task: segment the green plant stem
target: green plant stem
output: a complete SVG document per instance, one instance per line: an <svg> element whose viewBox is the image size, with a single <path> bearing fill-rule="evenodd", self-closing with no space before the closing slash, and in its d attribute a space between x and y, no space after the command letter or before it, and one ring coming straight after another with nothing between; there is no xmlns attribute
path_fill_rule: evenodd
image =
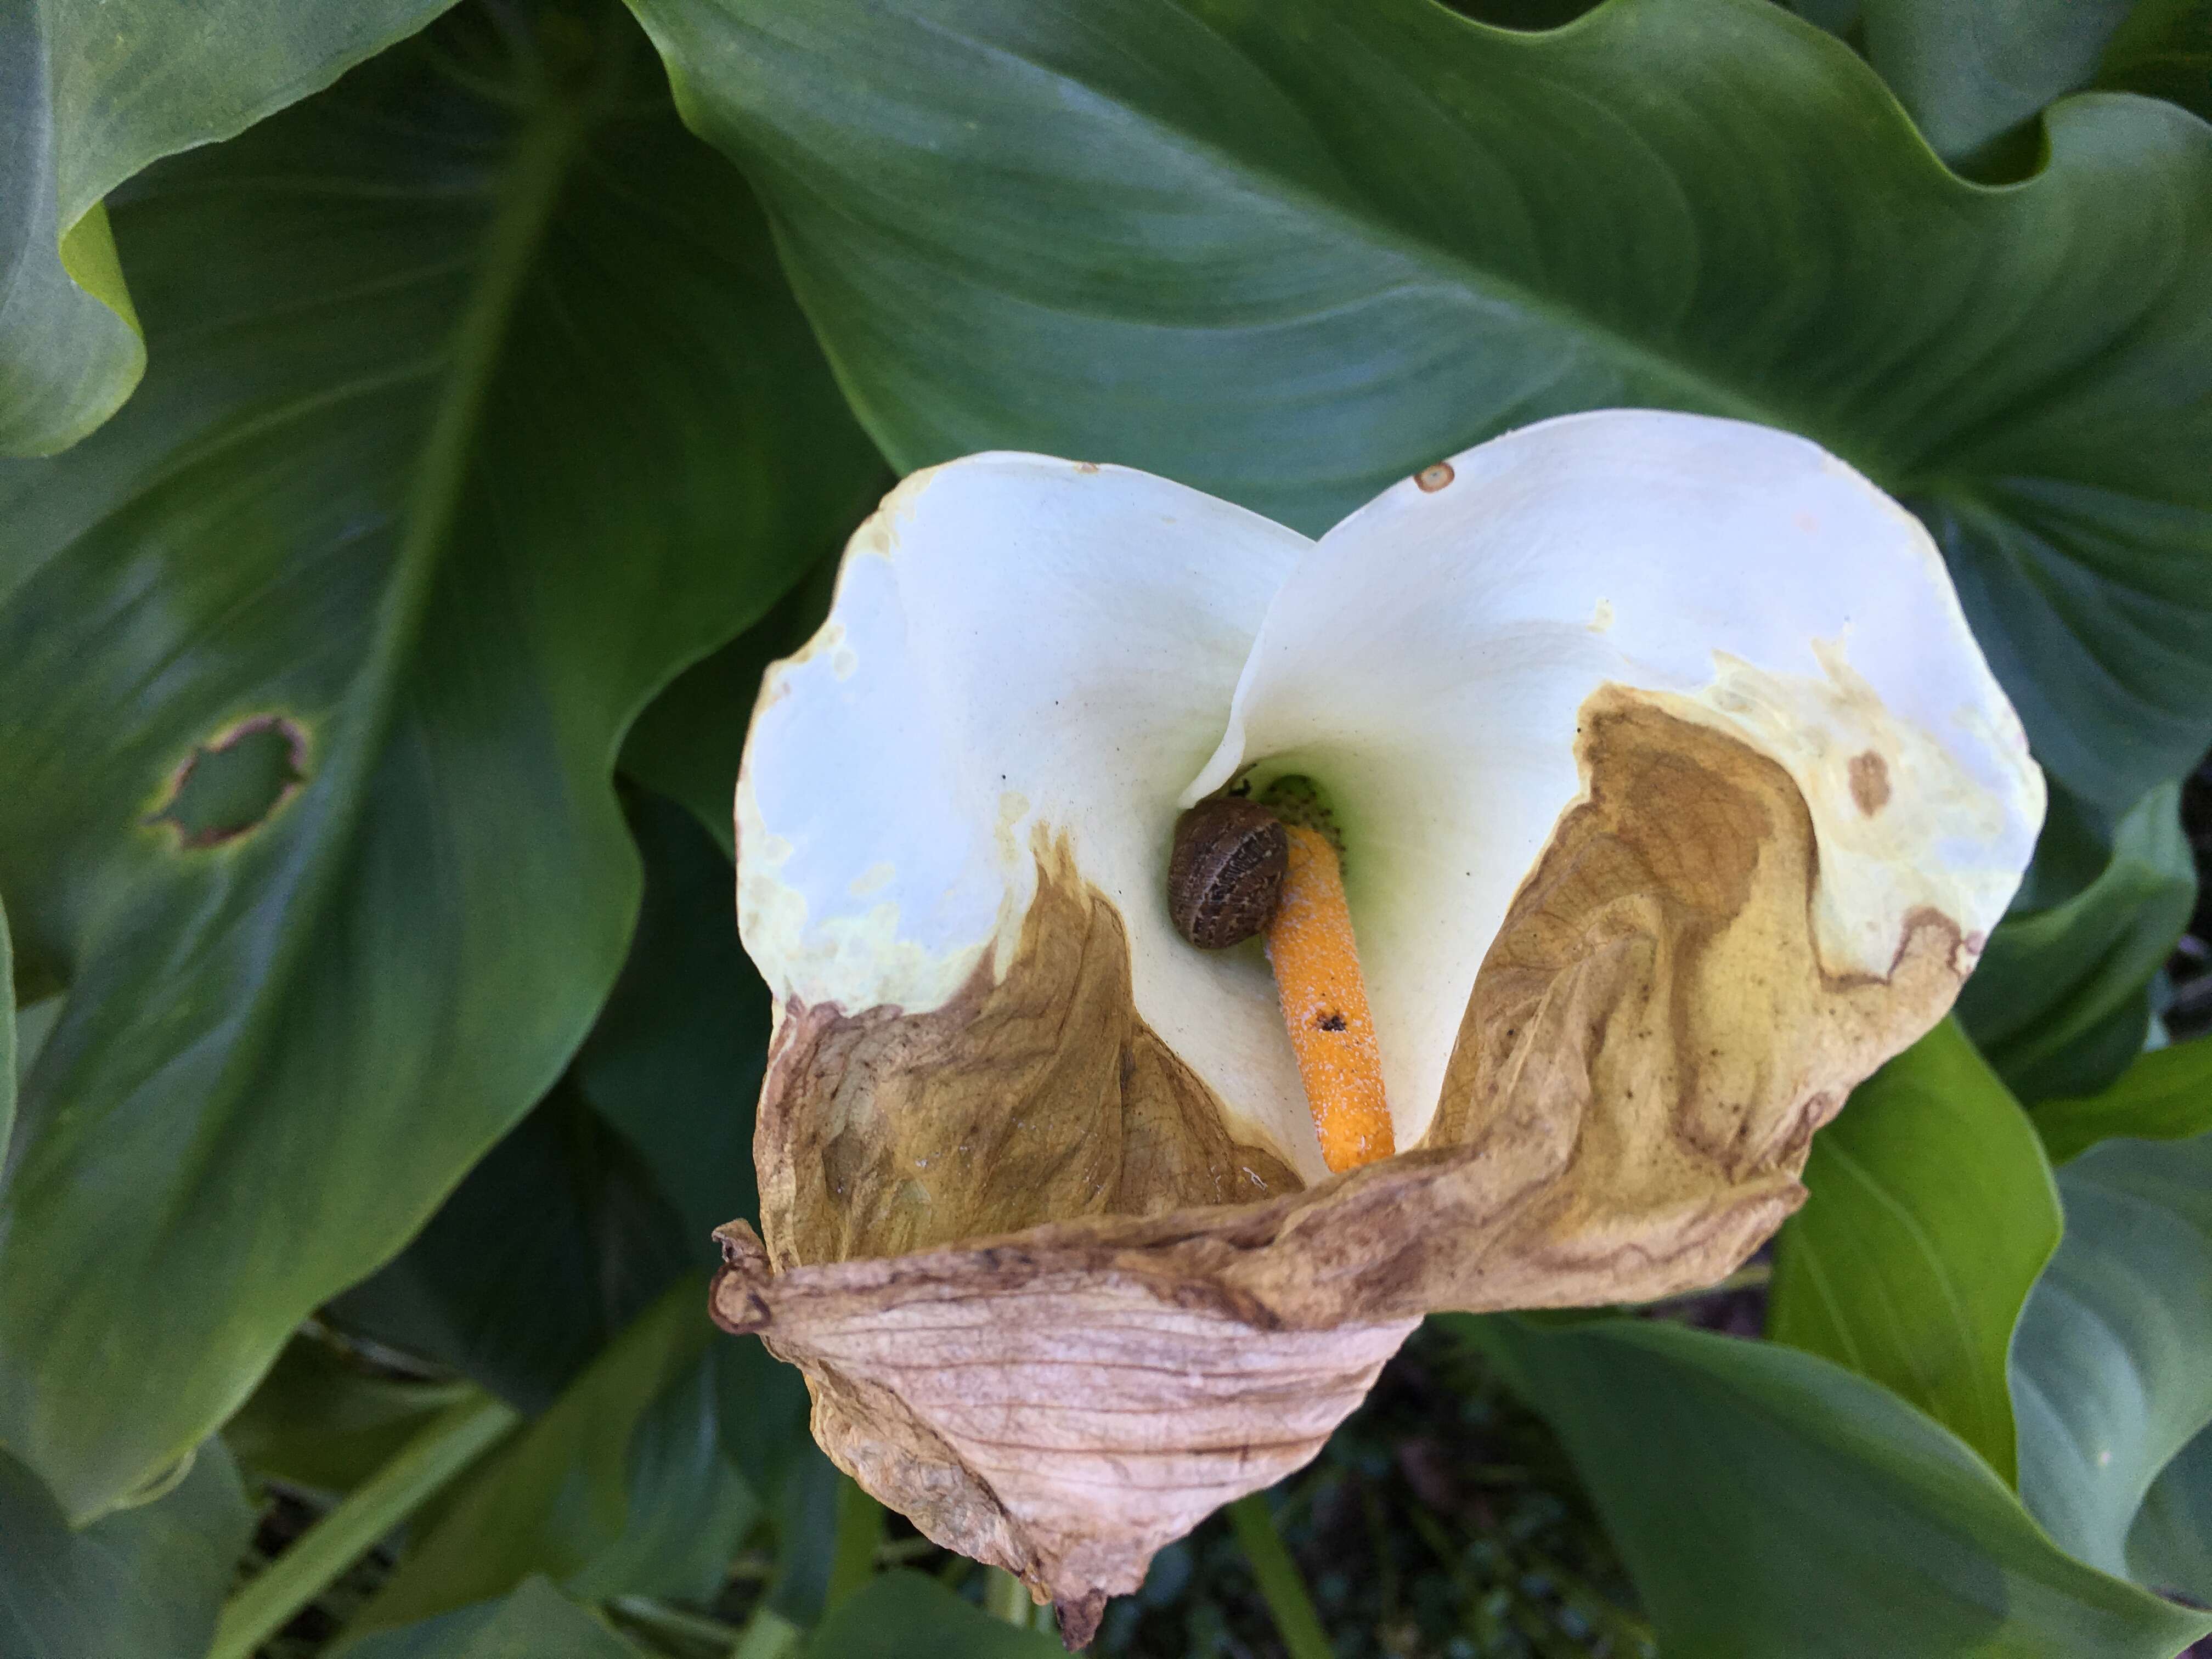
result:
<svg viewBox="0 0 2212 1659"><path fill-rule="evenodd" d="M784 1659L799 1650L804 1633L799 1626L764 1605L751 1616L736 1645L731 1650L730 1659Z"/></svg>
<svg viewBox="0 0 2212 1659"><path fill-rule="evenodd" d="M841 1477L837 1489L835 1547L824 1597L824 1613L864 1587L874 1572L876 1554L884 1540L885 1515L882 1506L848 1477Z"/></svg>
<svg viewBox="0 0 2212 1659"><path fill-rule="evenodd" d="M489 1394L478 1393L450 1407L417 1432L393 1457L299 1538L225 1604L208 1659L249 1659L258 1647L344 1573L363 1553L474 1462L520 1419L516 1409Z"/></svg>
<svg viewBox="0 0 2212 1659"><path fill-rule="evenodd" d="M1024 1629L1031 1627L1035 1604L1030 1592L1018 1577L1002 1568L988 1569L982 1594L985 1610L1001 1620Z"/></svg>
<svg viewBox="0 0 2212 1659"><path fill-rule="evenodd" d="M1260 1589L1291 1659L1334 1659L1334 1652L1304 1583L1280 1535L1263 1493L1253 1493L1228 1507L1233 1529L1251 1565Z"/></svg>

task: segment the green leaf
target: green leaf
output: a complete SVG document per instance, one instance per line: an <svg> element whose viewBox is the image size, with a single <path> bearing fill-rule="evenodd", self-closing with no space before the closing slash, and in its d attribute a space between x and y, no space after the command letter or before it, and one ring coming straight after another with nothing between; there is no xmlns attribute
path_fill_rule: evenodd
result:
<svg viewBox="0 0 2212 1659"><path fill-rule="evenodd" d="M222 1439L246 1469L331 1493L347 1492L386 1464L433 1416L472 1395L471 1385L462 1380L407 1379L371 1370L330 1340L304 1334L291 1340L247 1401L223 1426Z"/></svg>
<svg viewBox="0 0 2212 1659"><path fill-rule="evenodd" d="M592 1600L634 1593L703 1601L720 1587L739 1540L758 1515L757 1501L717 1440L719 1337L704 1315L704 1281L688 1276L610 1346L545 1413L470 1473L351 1628L364 1631L400 1625L507 1592L533 1573L544 1573L573 1593Z"/></svg>
<svg viewBox="0 0 2212 1659"><path fill-rule="evenodd" d="M548 1090L587 1029L623 960L638 893L637 864L608 776L622 729L660 684L752 623L834 531L878 462L849 418L775 265L765 223L740 178L677 123L648 52L618 10L599 42L509 6L510 45L483 13L462 12L242 137L153 168L114 216L154 353L143 392L97 436L52 461L0 465L0 702L12 719L9 787L0 794L0 872L21 955L62 969L70 993L21 1097L16 1164L0 1208L0 1435L82 1521L102 1512L228 1415L307 1312L400 1249L473 1163ZM304 780L258 827L200 846L159 816L189 763L258 720L297 736Z"/></svg>
<svg viewBox="0 0 2212 1659"><path fill-rule="evenodd" d="M398 1629L379 1632L343 1648L349 1659L639 1659L638 1650L588 1612L565 1597L543 1577L532 1577L503 1600L472 1606Z"/></svg>
<svg viewBox="0 0 2212 1659"><path fill-rule="evenodd" d="M229 1455L218 1440L198 1448L173 1487L152 1500L72 1533L59 1507L23 1465L0 1453L0 1649L12 1659L88 1659L91 1656L184 1656L204 1653L254 1521Z"/></svg>
<svg viewBox="0 0 2212 1659"><path fill-rule="evenodd" d="M697 1264L712 1267L720 1258L712 1230L737 1217L757 1219L758 1197L751 1152L754 1115L766 1055L769 995L739 944L734 922L734 874L729 860L683 806L641 792L630 800L629 822L646 867L645 892L629 961L577 1060L574 1074L581 1094L629 1141L675 1210L681 1243Z"/></svg>
<svg viewBox="0 0 2212 1659"><path fill-rule="evenodd" d="M2104 873L2075 897L2044 911L2009 917L1999 925L1957 1002L1958 1015L1994 1069L2027 1103L2095 1092L2112 1082L2142 1049L2150 1017L2148 985L2187 925L2197 890L2193 857L2179 817L2179 786L2170 781L2149 792L2119 823Z"/></svg>
<svg viewBox="0 0 2212 1659"><path fill-rule="evenodd" d="M0 13L0 116L12 130L0 146L0 455L48 454L76 441L113 413L137 383L146 356L100 198L156 159L238 133L270 113L331 83L344 70L428 23L453 0L363 0L341 6L300 6L280 0L201 0L183 7L153 0L29 0Z"/></svg>
<svg viewBox="0 0 2212 1659"><path fill-rule="evenodd" d="M1020 1630L991 1618L928 1577L908 1570L883 1573L832 1612L803 1651L804 1659L1066 1659L1059 1641L1042 1633Z"/></svg>
<svg viewBox="0 0 2212 1659"><path fill-rule="evenodd" d="M2030 1115L2053 1164L2064 1164L2099 1141L2118 1138L2158 1140L2185 1139L2212 1132L2212 1037L2202 1037L2139 1055L2116 1083L2095 1095L2042 1102Z"/></svg>
<svg viewBox="0 0 2212 1659"><path fill-rule="evenodd" d="M481 1160L400 1255L373 1276L331 1301L324 1312L332 1324L459 1371L527 1412L543 1411L616 1334L650 1306L690 1266L681 1222L642 1160L565 1076L542 1103Z"/></svg>
<svg viewBox="0 0 2212 1659"><path fill-rule="evenodd" d="M1938 154L1954 162L1967 159L2064 94L2090 83L2110 38L2129 13L2133 0L1949 0L1939 5L1923 0L1865 0L1862 18L1865 52Z"/></svg>
<svg viewBox="0 0 2212 1659"><path fill-rule="evenodd" d="M2212 121L2212 0L2140 0L2111 43L2098 76L2100 86L2164 98Z"/></svg>
<svg viewBox="0 0 2212 1659"><path fill-rule="evenodd" d="M1316 531L1435 458L1535 418L1603 405L1662 405L1742 417L1806 433L1917 507L1945 550L1977 633L2049 769L2112 815L2196 761L2212 714L2212 128L2167 105L2087 94L2052 110L2048 168L2013 190L1970 185L1933 158L1875 75L1843 46L1764 0L1614 0L1568 28L1536 35L1486 28L1424 0L631 0L665 58L687 118L747 168L772 204L786 264L865 422L902 469L999 446L1138 465Z"/></svg>
<svg viewBox="0 0 2212 1659"><path fill-rule="evenodd" d="M1883 1389L1820 1358L1778 1345L1726 1338L1661 1322L1610 1319L1543 1330L1505 1316L1445 1322L1477 1342L1559 1433L1604 1517L1668 1655L1789 1655L1793 1659L1953 1659L1964 1653L2006 1659L2166 1659L2212 1628L2212 1618L2166 1602L2069 1559L2046 1539L2007 1488L1962 1442Z"/></svg>
<svg viewBox="0 0 2212 1659"><path fill-rule="evenodd" d="M2108 1140L2076 1157L2057 1176L2066 1217L2066 1237L2030 1298L2014 1345L2013 1382L2021 1437L2021 1491L2030 1509L2057 1542L2081 1559L2114 1573L2127 1571L2129 1533L2155 1479L2212 1419L2212 1133L2178 1143Z"/></svg>
<svg viewBox="0 0 2212 1659"><path fill-rule="evenodd" d="M826 1611L837 1553L838 1523L843 1492L848 1480L811 1440L805 1448L794 1448L784 1462L773 1499L777 1541L777 1572L770 1585L765 1604L787 1620L801 1626L818 1624Z"/></svg>
<svg viewBox="0 0 2212 1659"><path fill-rule="evenodd" d="M2212 1603L2212 1427L2203 1431L2167 1466L2154 1483L2130 1532L2127 1552L2131 1574L2141 1582L2163 1590L2185 1592L2203 1602Z"/></svg>
<svg viewBox="0 0 2212 1659"><path fill-rule="evenodd" d="M2059 1197L2034 1129L1954 1021L1947 1020L1858 1088L1838 1118L1815 1135L1803 1178L1811 1197L1781 1232L1768 1318L1768 1336L1835 1361L1884 1386L1951 1430L2009 1485L2017 1473L2007 1358L2023 1303L2061 1238Z"/></svg>

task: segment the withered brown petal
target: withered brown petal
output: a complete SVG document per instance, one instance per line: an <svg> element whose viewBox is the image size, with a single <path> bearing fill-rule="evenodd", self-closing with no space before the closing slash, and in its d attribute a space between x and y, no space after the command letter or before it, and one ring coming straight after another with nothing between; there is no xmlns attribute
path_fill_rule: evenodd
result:
<svg viewBox="0 0 2212 1659"><path fill-rule="evenodd" d="M1797 1206L1808 1139L1859 1079L1942 1017L1981 943L1929 909L1909 915L1886 975L1832 974L1821 964L1813 913L1819 866L1811 816L1787 772L1732 735L1669 710L1665 698L1606 686L1584 706L1577 749L1585 791L1563 814L1487 953L1464 1013L1437 1114L1419 1148L1304 1189L1282 1162L1226 1134L1220 1105L1133 1007L1125 927L1062 844L1038 848L1038 890L1008 969L928 1014L787 1006L779 1023L757 1133L766 1243L732 1223L712 1305L726 1328L757 1334L808 1377L817 1439L842 1467L942 1544L1012 1570L1060 1609L1071 1645L1087 1637L1107 1596L1135 1589L1152 1553L1222 1503L1269 1484L1312 1455L1422 1314L1647 1300L1711 1281L1734 1268Z"/></svg>

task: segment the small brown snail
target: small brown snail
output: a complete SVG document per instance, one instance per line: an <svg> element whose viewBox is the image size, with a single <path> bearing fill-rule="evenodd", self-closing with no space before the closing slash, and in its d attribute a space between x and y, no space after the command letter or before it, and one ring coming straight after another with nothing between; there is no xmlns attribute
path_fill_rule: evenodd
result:
<svg viewBox="0 0 2212 1659"><path fill-rule="evenodd" d="M1277 908L1288 860L1288 840L1283 823L1266 807L1245 799L1218 798L1192 807L1177 821L1169 871L1168 892L1170 915L1179 933L1194 945L1209 950L1225 949L1264 930Z"/></svg>

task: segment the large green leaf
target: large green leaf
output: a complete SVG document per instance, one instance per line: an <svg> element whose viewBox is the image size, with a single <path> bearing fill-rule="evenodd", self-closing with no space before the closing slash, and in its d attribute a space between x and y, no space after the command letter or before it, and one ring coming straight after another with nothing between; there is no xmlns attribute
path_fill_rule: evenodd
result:
<svg viewBox="0 0 2212 1659"><path fill-rule="evenodd" d="M2065 94L2090 83L2108 41L2130 10L2130 0L1866 0L1860 19L1866 56L1892 87L1936 153L1955 161L1967 158Z"/></svg>
<svg viewBox="0 0 2212 1659"><path fill-rule="evenodd" d="M1967 1654L2000 1659L2166 1659L2212 1628L2212 1618L2169 1604L2074 1560L2054 1547L1989 1468L1955 1437L1881 1388L1811 1354L1656 1322L1613 1319L1543 1329L1506 1317L1455 1318L1448 1322L1476 1340L1560 1434L1626 1559L1666 1653L1763 1659L1954 1659Z"/></svg>
<svg viewBox="0 0 2212 1659"><path fill-rule="evenodd" d="M2100 85L2169 99L2212 121L2212 0L2138 0L2126 23L2113 38L2099 73Z"/></svg>
<svg viewBox="0 0 2212 1659"><path fill-rule="evenodd" d="M1020 1630L993 1618L920 1573L901 1571L880 1575L833 1611L803 1651L803 1659L1066 1659L1060 1643L1042 1633Z"/></svg>
<svg viewBox="0 0 2212 1659"><path fill-rule="evenodd" d="M2169 782L2150 791L2119 823L2104 872L2076 896L2048 909L2008 918L1999 925L1957 1003L1959 1016L1996 1071L2027 1102L2093 1093L2112 1083L2142 1049L2150 1018L2148 986L2188 923L2197 890L2193 855L2179 819L2179 783Z"/></svg>
<svg viewBox="0 0 2212 1659"><path fill-rule="evenodd" d="M2127 1571L2129 1532L2158 1475L2212 1419L2212 1147L2210 1134L2177 1143L2111 1139L2077 1157L2058 1174L2066 1216L2066 1237L2028 1302L2016 1340L2012 1376L2020 1426L2021 1495L2052 1538L2079 1558L2112 1572Z"/></svg>
<svg viewBox="0 0 2212 1659"><path fill-rule="evenodd" d="M564 1596L543 1577L532 1577L502 1600L472 1606L393 1630L378 1632L345 1648L349 1659L640 1659L636 1650L599 1620Z"/></svg>
<svg viewBox="0 0 2212 1659"><path fill-rule="evenodd" d="M689 1266L683 1223L626 1138L604 1121L569 1077L564 1077L538 1107L483 1158L398 1258L325 1305L332 1323L456 1370L526 1412L543 1411L611 1339L655 1300Z"/></svg>
<svg viewBox="0 0 2212 1659"><path fill-rule="evenodd" d="M1931 156L1877 76L1842 45L1764 0L1613 0L1571 27L1536 35L1492 29L1414 0L629 0L660 46L688 119L747 167L771 204L786 264L865 421L902 468L1001 445L1147 466L1314 531L1435 457L1540 416L1607 404L1659 404L1754 419L1816 437L1917 507L1943 544L1978 634L2048 767L2112 815L2197 757L2212 707L2212 128L2165 104L2086 94L2052 111L2048 169L2017 189L1970 185Z"/></svg>
<svg viewBox="0 0 2212 1659"><path fill-rule="evenodd" d="M2023 1303L2061 1237L2058 1194L2033 1127L1955 1024L1948 1019L1855 1091L1841 1115L1816 1135L1803 1176L1811 1197L1781 1232L1767 1327L1770 1337L1836 1361L1884 1385L1950 1429L2010 1485L2017 1467L2007 1358Z"/></svg>
<svg viewBox="0 0 2212 1659"><path fill-rule="evenodd" d="M650 58L618 11L596 45L507 7L510 47L481 15L459 14L240 139L164 162L115 214L154 353L147 384L119 419L58 459L0 466L0 695L14 724L0 817L0 871L20 953L71 988L22 1097L16 1161L0 1212L0 1439L40 1471L76 1520L100 1514L228 1413L306 1312L399 1249L471 1163L557 1078L618 970L637 897L637 866L607 776L623 725L662 682L754 620L831 532L874 466L775 269L763 222L741 179L675 122ZM245 818L208 830L201 772L247 744L286 745L282 787Z"/></svg>
<svg viewBox="0 0 2212 1659"><path fill-rule="evenodd" d="M715 1370L724 1345L704 1315L705 1281L688 1276L611 1345L544 1414L471 1471L352 1627L365 1631L406 1623L506 1593L537 1572L589 1599L639 1593L703 1600L720 1586L742 1534L758 1516L758 1502L716 1437L720 1401Z"/></svg>
<svg viewBox="0 0 2212 1659"><path fill-rule="evenodd" d="M2185 1139L2212 1132L2212 1037L2201 1037L2139 1055L2116 1083L2095 1095L2047 1101L2037 1106L2030 1117L2053 1164L2065 1164L2099 1141L2123 1137L2150 1140Z"/></svg>
<svg viewBox="0 0 2212 1659"><path fill-rule="evenodd" d="M81 1531L71 1531L61 1510L25 1466L0 1453L0 1651L12 1659L184 1659L205 1652L253 1521L230 1455L217 1440L198 1448L173 1487L154 1500L110 1516Z"/></svg>
<svg viewBox="0 0 2212 1659"><path fill-rule="evenodd" d="M2154 1483L2130 1532L2127 1552L2130 1571L2140 1582L2164 1590L2184 1592L2212 1605L2212 1427L2202 1431L2170 1463Z"/></svg>
<svg viewBox="0 0 2212 1659"><path fill-rule="evenodd" d="M296 5L283 0L198 0L186 7L155 0L21 0L0 10L0 454L48 454L78 440L112 413L137 383L146 356L100 198L155 159L240 132L266 115L331 83L345 70L423 26L453 0L358 0L344 5Z"/></svg>

